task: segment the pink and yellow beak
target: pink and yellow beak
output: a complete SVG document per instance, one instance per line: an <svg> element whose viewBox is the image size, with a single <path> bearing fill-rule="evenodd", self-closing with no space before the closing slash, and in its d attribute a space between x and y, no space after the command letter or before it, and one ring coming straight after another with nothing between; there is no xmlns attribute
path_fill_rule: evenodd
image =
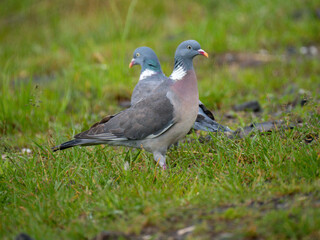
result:
<svg viewBox="0 0 320 240"><path fill-rule="evenodd" d="M200 54L208 58L209 57L208 53L201 49L198 50L199 54Z"/></svg>
<svg viewBox="0 0 320 240"><path fill-rule="evenodd" d="M129 68L133 68L132 67L135 63L134 59L132 59L129 65Z"/></svg>

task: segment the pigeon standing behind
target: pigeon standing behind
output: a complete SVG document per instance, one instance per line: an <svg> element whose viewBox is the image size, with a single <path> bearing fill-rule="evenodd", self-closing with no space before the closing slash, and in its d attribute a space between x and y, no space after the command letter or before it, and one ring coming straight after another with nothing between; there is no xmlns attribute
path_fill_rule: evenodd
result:
<svg viewBox="0 0 320 240"><path fill-rule="evenodd" d="M163 81L167 80L167 77L163 74L160 63L156 54L151 48L147 47L140 47L135 50L133 54L133 58L129 65L130 68L135 65L141 65L141 71L138 84L134 88L131 98L131 105L133 105L142 99L150 95Z"/></svg>
<svg viewBox="0 0 320 240"><path fill-rule="evenodd" d="M188 133L197 117L199 100L198 96L197 79L193 67L193 58L198 55L207 55L207 53L201 49L200 44L194 40L188 40L180 44L177 49L175 55L175 67L173 72L169 78L164 81L154 90L152 94L139 101L129 108L111 117L107 120L97 124L88 130L76 135L73 140L66 142L52 148L53 151L61 150L79 145L84 146L102 144L106 144L118 146L127 146L137 148L143 148L149 152L153 153L154 159L164 169L166 169L166 164L165 157L168 147L182 138Z"/></svg>
<svg viewBox="0 0 320 240"><path fill-rule="evenodd" d="M166 80L167 78L162 71L160 63L156 54L151 48L147 47L138 47L134 52L133 57L129 65L130 68L135 65L141 65L141 71L139 81L135 87L132 94L131 101L131 105L133 105L142 99L151 94L154 89L161 84L161 82ZM212 113L205 107L201 101L199 101L199 106L197 118L193 126L193 129L198 130L214 132L220 131L225 132L233 132L229 127L226 127L216 122Z"/></svg>

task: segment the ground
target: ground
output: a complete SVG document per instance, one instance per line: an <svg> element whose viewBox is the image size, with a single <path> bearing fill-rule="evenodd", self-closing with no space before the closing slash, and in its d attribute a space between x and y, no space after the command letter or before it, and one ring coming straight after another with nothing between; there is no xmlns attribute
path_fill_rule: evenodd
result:
<svg viewBox="0 0 320 240"><path fill-rule="evenodd" d="M320 239L320 143L319 139L320 121L320 5L316 0L228 1L136 1L120 0L100 1L96 0L62 1L7 1L0 2L0 99L0 153L0 239L13 239L22 232L36 239ZM231 136L215 133L193 132L167 154L168 169L163 171L155 165L151 153L120 147L99 146L78 148L52 153L50 147L67 140L108 114L118 112L130 97L139 76L140 68L128 68L134 49L140 46L150 46L158 55L165 73L169 75L172 70L174 52L179 43L187 39L196 39L209 54L209 59L199 58L194 60L199 83L200 99L215 115L217 121L241 134ZM244 127L265 122L278 124L269 131L261 132ZM248 101L258 101L261 109L240 111L237 106Z"/></svg>

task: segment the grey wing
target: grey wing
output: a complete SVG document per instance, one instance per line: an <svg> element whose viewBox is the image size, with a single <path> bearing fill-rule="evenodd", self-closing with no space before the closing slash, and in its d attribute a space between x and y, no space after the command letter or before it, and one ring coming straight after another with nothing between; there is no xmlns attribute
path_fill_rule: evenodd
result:
<svg viewBox="0 0 320 240"><path fill-rule="evenodd" d="M75 136L77 139L81 138L107 140L141 140L147 138L153 138L159 136L170 128L175 124L174 113L174 109L169 99L167 98L165 93L158 93L142 100L130 108L123 111L117 114L104 123L97 125L86 131Z"/></svg>

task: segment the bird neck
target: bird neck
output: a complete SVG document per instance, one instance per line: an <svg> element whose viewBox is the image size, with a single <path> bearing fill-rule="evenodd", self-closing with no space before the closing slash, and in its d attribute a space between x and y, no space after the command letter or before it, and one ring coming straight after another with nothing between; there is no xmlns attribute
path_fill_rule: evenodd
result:
<svg viewBox="0 0 320 240"><path fill-rule="evenodd" d="M147 78L157 74L162 74L163 76L163 73L161 69L162 68L154 68L149 66L147 67L142 67L140 75L139 81L142 80L147 79Z"/></svg>
<svg viewBox="0 0 320 240"><path fill-rule="evenodd" d="M180 57L175 57L175 62L174 69L170 77L171 79L175 81L182 80L183 78L187 73L187 71L192 70L193 72L193 63L192 59L183 59Z"/></svg>
<svg viewBox="0 0 320 240"><path fill-rule="evenodd" d="M146 79L146 78L156 74L163 74L159 61L153 60L152 61L151 59L144 62L141 67L140 80Z"/></svg>
<svg viewBox="0 0 320 240"><path fill-rule="evenodd" d="M141 69L142 71L147 70L153 71L158 73L162 73L161 65L160 64L158 60L156 59L148 59L144 60L144 61L142 65L142 69Z"/></svg>

